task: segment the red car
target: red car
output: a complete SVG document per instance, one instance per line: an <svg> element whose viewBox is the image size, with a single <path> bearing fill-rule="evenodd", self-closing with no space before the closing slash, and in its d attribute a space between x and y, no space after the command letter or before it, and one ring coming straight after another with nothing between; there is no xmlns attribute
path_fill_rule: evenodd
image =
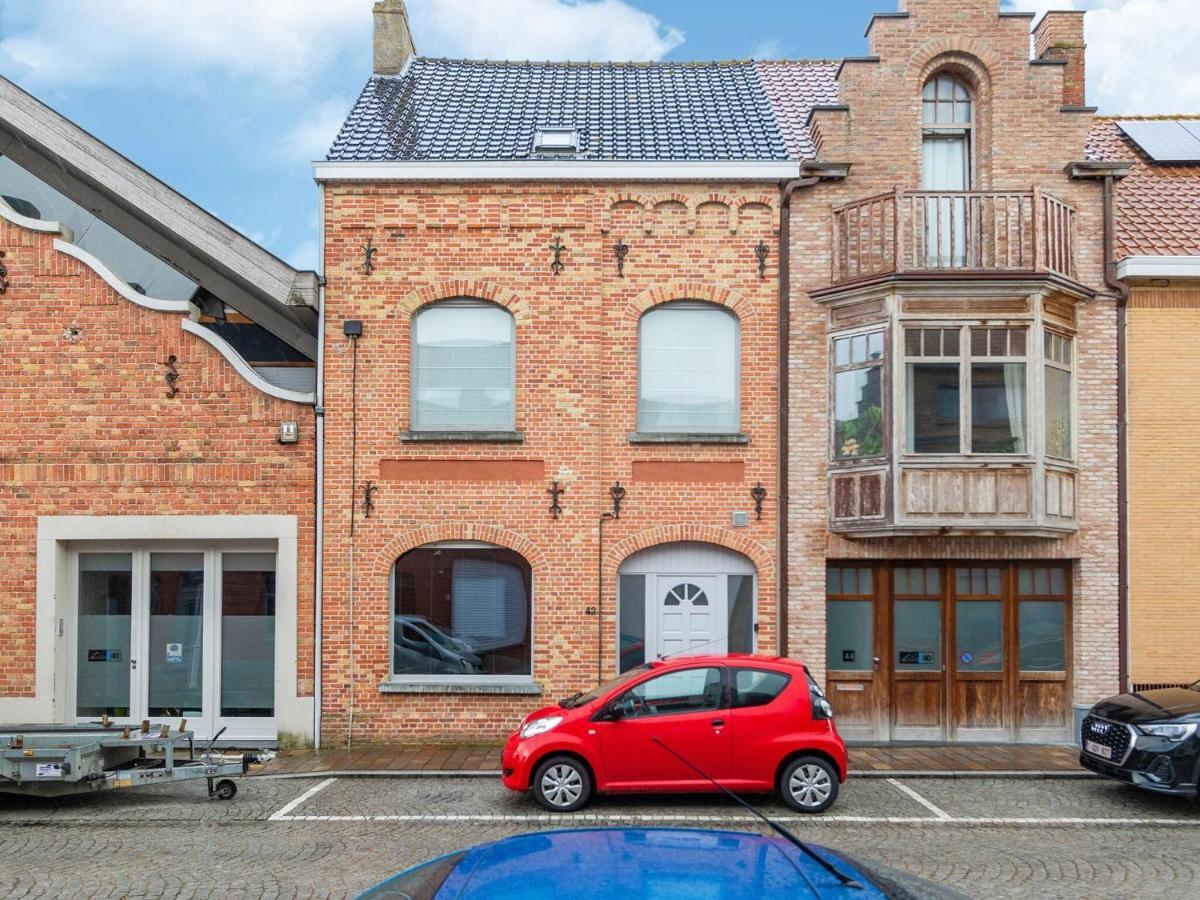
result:
<svg viewBox="0 0 1200 900"><path fill-rule="evenodd" d="M717 792L707 775L732 791L769 793L778 790L785 803L799 812L821 813L832 805L847 774L847 751L834 723L830 705L804 665L785 658L734 654L687 657L641 665L600 686L529 714L506 743L502 756L503 784L516 792L532 791L536 800L550 811L569 812L581 808L597 792Z"/></svg>

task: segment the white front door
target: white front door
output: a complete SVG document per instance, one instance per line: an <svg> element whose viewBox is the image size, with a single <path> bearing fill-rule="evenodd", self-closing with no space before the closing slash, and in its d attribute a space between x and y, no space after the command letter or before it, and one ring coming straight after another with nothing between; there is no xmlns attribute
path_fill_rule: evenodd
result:
<svg viewBox="0 0 1200 900"><path fill-rule="evenodd" d="M74 627L74 720L95 722L105 716L117 724L177 724L185 719L198 738L209 738L225 727L224 740L275 738L275 553L199 548L84 550L73 555L76 589Z"/></svg>
<svg viewBox="0 0 1200 900"><path fill-rule="evenodd" d="M660 575L655 578L658 589L656 609L657 656L665 657L695 653L724 653L727 649L727 597L721 579L715 576L681 575Z"/></svg>

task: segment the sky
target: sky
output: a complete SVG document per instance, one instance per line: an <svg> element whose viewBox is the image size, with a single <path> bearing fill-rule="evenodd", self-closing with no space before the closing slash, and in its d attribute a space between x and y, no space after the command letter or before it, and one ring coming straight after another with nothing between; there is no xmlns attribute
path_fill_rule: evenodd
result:
<svg viewBox="0 0 1200 900"><path fill-rule="evenodd" d="M318 196L310 161L321 158L371 70L371 0L0 0L0 72L164 181L295 266L312 269L317 263ZM626 59L835 58L865 54L864 30L871 13L896 9L894 0L744 0L734 3L701 0L407 0L416 46L421 55L521 59ZM1107 114L1200 112L1200 69L1194 59L1200 40L1198 0L1003 0L1008 9L1088 8L1088 100Z"/></svg>

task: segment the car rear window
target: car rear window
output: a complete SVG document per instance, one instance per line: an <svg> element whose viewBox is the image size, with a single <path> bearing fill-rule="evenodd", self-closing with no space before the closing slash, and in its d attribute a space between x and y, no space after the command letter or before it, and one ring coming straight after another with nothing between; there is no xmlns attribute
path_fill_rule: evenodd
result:
<svg viewBox="0 0 1200 900"><path fill-rule="evenodd" d="M737 708L754 707L768 704L780 694L790 681L790 676L775 671L741 668L733 669L733 707Z"/></svg>

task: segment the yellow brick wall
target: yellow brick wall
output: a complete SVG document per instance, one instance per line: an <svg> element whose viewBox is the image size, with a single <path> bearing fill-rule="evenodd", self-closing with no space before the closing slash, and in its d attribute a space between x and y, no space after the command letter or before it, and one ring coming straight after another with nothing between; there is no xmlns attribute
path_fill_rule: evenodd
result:
<svg viewBox="0 0 1200 900"><path fill-rule="evenodd" d="M1195 514L1200 507L1200 360L1195 341L1200 332L1200 288L1134 288L1130 302L1128 332L1129 504L1129 550L1131 671L1133 682L1190 681L1200 676L1200 657L1195 639L1200 632L1200 570L1195 566L1200 546Z"/></svg>

